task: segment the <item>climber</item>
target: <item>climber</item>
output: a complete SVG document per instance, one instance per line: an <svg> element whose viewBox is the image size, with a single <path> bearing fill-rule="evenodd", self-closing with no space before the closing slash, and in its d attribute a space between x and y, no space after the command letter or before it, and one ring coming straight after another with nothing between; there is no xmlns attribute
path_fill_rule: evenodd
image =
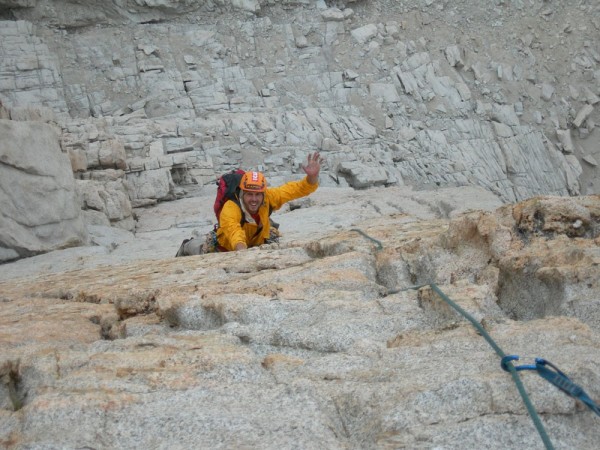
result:
<svg viewBox="0 0 600 450"><path fill-rule="evenodd" d="M220 212L215 204L218 222L214 230L207 234L205 239L187 239L183 241L176 256L186 256L213 252L238 251L257 246L277 240L278 234L269 217L272 211L278 210L287 202L309 195L317 190L320 170L323 159L317 151L308 155L307 162L302 168L306 175L302 180L289 182L278 187L268 188L266 180L262 173L254 171L244 172L233 197L225 201Z"/></svg>

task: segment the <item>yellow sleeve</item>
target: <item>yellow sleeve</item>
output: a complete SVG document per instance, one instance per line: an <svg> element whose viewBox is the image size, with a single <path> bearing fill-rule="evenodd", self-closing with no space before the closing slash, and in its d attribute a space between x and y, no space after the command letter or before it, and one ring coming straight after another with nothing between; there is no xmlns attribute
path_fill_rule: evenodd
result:
<svg viewBox="0 0 600 450"><path fill-rule="evenodd" d="M267 200L269 207L273 210L278 210L286 203L292 200L304 197L316 191L318 187L318 183L314 184L310 184L305 176L302 180L297 181L293 181L286 183L281 186L267 189Z"/></svg>
<svg viewBox="0 0 600 450"><path fill-rule="evenodd" d="M217 237L219 244L229 250L233 250L238 243L243 243L247 245L246 239L246 235L240 224L242 219L242 212L239 206L235 202L228 200L224 205L220 214L219 227L217 231Z"/></svg>

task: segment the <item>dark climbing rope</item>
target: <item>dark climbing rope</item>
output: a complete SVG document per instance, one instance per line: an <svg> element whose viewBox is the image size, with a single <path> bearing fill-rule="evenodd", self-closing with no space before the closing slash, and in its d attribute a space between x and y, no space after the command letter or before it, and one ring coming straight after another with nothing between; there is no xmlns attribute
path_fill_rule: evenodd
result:
<svg viewBox="0 0 600 450"><path fill-rule="evenodd" d="M507 355L502 350L486 331L481 324L462 308L448 297L437 285L432 283L424 285L412 286L404 290L417 289L428 286L441 297L444 301L458 312L470 322L484 338L501 358L504 363L502 367L510 373L517 388L540 436L545 445L546 449L550 450L554 449L549 437L526 391L515 367L509 359L505 359Z"/></svg>
<svg viewBox="0 0 600 450"><path fill-rule="evenodd" d="M353 228L349 230L357 232L362 235L366 238L373 242L378 246L377 250L381 250L384 248L383 247L382 243L378 240L370 236L363 231L357 228Z"/></svg>
<svg viewBox="0 0 600 450"><path fill-rule="evenodd" d="M453 301L434 283L426 284L388 291L388 295L399 292L409 290L416 290L428 286L435 292L449 305L469 321L486 340L494 350L502 359L502 368L510 373L520 395L547 450L553 450L554 448L546 431L524 387L517 370L512 363L510 358L503 351L491 337L479 322L473 318L470 314ZM377 244L379 250L384 249L381 242L371 237L363 231L354 227L351 231L355 231Z"/></svg>
<svg viewBox="0 0 600 450"><path fill-rule="evenodd" d="M578 399L588 406L595 413L600 416L600 409L582 388L570 380L568 376L551 363L541 358L535 358L535 365L528 365L514 366L511 362L520 358L515 355L506 355L478 321L452 300L434 283L422 284L424 285L411 286L403 289L389 290L388 295L402 291L418 289L429 286L438 296L470 322L484 338L501 358L501 368L510 373L532 419L547 449L553 449L553 446L529 397L518 374L519 371L528 370L534 370L543 378L571 397ZM377 244L379 250L383 249L382 243L371 237L362 230L355 228L351 229Z"/></svg>

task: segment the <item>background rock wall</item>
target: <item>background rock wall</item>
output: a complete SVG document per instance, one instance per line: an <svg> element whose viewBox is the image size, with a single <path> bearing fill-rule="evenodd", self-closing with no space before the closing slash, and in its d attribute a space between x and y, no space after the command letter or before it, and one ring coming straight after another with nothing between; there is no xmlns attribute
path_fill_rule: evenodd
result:
<svg viewBox="0 0 600 450"><path fill-rule="evenodd" d="M485 187L509 203L541 194L566 196L599 192L598 106L600 91L599 7L595 2L487 1L353 1L212 1L102 2L68 1L0 1L0 100L13 120L29 120L32 107L44 108L44 117L62 127L61 146L68 154L84 195L80 203L91 223L115 225L132 231L134 224L131 208L174 199L194 191L193 186L211 183L220 173L238 166L266 171L274 184L294 177L307 153L319 149L328 160L321 184L362 188L378 185L410 185L419 188L476 185Z"/></svg>

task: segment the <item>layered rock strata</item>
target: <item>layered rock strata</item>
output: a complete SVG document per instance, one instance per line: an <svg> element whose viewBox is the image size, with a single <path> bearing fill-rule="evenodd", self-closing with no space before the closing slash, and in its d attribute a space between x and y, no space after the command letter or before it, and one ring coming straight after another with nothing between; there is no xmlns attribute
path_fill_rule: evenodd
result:
<svg viewBox="0 0 600 450"><path fill-rule="evenodd" d="M132 208L181 197L233 167L263 169L276 183L295 176L307 153L319 149L327 159L323 184L361 188L383 185L426 187L478 185L495 193L506 202L520 201L535 195L573 195L598 193L598 62L598 6L586 1L579 4L461 1L450 4L435 2L322 2L220 1L98 2L45 0L1 2L0 97L5 115L14 120L44 120L60 124L62 150L68 153L83 194L80 203L92 225L106 224L134 230Z"/></svg>

